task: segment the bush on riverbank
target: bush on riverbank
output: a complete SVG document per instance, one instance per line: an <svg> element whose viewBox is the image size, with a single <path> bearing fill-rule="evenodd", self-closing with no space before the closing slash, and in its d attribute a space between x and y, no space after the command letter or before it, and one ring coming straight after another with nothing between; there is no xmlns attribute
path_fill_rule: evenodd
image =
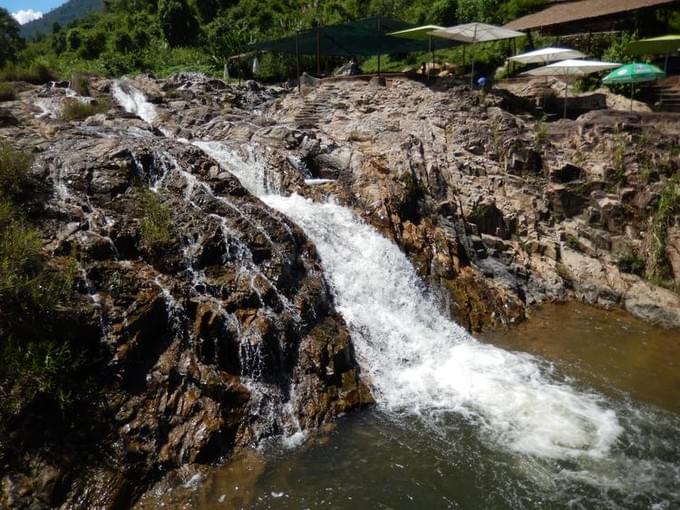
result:
<svg viewBox="0 0 680 510"><path fill-rule="evenodd" d="M16 88L12 84L8 83L0 83L0 102L12 101L16 99Z"/></svg>

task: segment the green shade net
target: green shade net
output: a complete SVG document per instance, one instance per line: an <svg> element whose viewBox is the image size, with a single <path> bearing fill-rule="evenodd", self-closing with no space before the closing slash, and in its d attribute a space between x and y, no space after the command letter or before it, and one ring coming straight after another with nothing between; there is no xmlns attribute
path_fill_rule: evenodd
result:
<svg viewBox="0 0 680 510"><path fill-rule="evenodd" d="M366 56L428 51L429 47L427 41L422 41L399 38L388 35L389 33L413 28L415 26L398 20L382 17L371 17L351 22L329 26L324 26L301 31L295 36L253 44L249 49L291 54L314 55L318 54L324 56ZM442 40L432 41L436 49L455 46L457 42Z"/></svg>
<svg viewBox="0 0 680 510"><path fill-rule="evenodd" d="M664 36L641 40L630 43L626 48L629 53L633 55L656 55L670 53L680 49L680 35L668 35Z"/></svg>

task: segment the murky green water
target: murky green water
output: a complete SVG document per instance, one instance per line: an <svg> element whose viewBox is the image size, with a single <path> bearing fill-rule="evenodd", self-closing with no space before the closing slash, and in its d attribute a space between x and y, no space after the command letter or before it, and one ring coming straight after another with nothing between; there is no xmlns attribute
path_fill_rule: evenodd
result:
<svg viewBox="0 0 680 510"><path fill-rule="evenodd" d="M545 459L506 450L491 437L484 437L474 419L457 413L443 414L437 423L411 413L399 415L377 409L343 418L333 432L319 436L292 450L276 443L245 454L229 464L209 471L202 478L146 501L146 508L163 505L173 508L217 509L222 508L286 509L311 508L358 509L419 509L648 508L663 510L680 507L680 335L650 326L620 312L606 312L582 305L573 304L545 307L530 321L509 332L486 333L482 339L506 349L531 353L550 361L556 378L568 380L577 389L604 393L625 429L610 456L588 459Z"/></svg>

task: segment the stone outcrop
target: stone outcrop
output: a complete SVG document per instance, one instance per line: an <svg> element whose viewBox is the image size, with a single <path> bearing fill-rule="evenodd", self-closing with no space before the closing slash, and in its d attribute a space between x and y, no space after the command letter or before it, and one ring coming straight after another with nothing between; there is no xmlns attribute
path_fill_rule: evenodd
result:
<svg viewBox="0 0 680 510"><path fill-rule="evenodd" d="M73 347L83 354L82 378L91 393L74 411L78 430L59 433L59 414L49 402L25 401L12 419L1 428L3 448L8 448L0 481L0 508L127 508L149 484L173 468L189 463L209 463L266 438L315 429L340 414L373 402L362 379L344 320L337 314L314 247L297 226L262 203L197 148L160 135L153 128L115 108L104 115L71 124L36 115L29 103L37 92L51 99L50 90L27 90L9 107L18 121L0 135L35 153L32 177L45 184L43 203L33 219L42 233L45 254L51 258L70 257L77 263L76 300L62 311L69 324ZM148 238L149 200L168 214L167 232L157 238ZM203 92L239 94L211 81L200 81ZM167 101L158 84L156 102ZM239 101L253 101L250 88ZM36 434L36 427L45 427L45 433Z"/></svg>

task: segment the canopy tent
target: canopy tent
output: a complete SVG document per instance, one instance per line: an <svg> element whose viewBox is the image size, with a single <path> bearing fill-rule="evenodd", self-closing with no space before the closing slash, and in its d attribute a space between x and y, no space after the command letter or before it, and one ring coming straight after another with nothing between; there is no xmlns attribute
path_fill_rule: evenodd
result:
<svg viewBox="0 0 680 510"><path fill-rule="evenodd" d="M635 56L644 55L665 55L664 71L667 71L668 59L668 55L680 49L680 35L667 35L664 36L640 40L629 43L626 49L630 54Z"/></svg>
<svg viewBox="0 0 680 510"><path fill-rule="evenodd" d="M633 98L636 83L650 82L666 76L665 72L653 65L641 63L632 63L620 67L614 70L603 79L604 85L631 84L631 111L633 106Z"/></svg>
<svg viewBox="0 0 680 510"><path fill-rule="evenodd" d="M427 41L428 45L428 51L432 53L432 63L434 68L435 60L435 53L437 42L443 47L447 45L445 41L440 39L438 41L433 39L432 32L445 29L444 27L433 25L425 25L390 33L389 36L420 41Z"/></svg>
<svg viewBox="0 0 680 510"><path fill-rule="evenodd" d="M567 109L568 83L569 79L586 76L586 75L605 70L618 67L622 64L597 61L568 59L563 61L557 62L541 67L524 72L523 75L540 76L556 76L564 79L565 83L564 117L566 118Z"/></svg>
<svg viewBox="0 0 680 510"><path fill-rule="evenodd" d="M377 16L362 19L351 22L328 26L320 26L309 29L298 31L295 35L275 40L256 43L250 46L251 49L299 55L317 55L317 71L320 56L370 56L387 54L405 53L428 50L422 40L411 38L401 38L389 36L389 33L411 29L415 26L399 20ZM452 46L452 43L440 43L440 47Z"/></svg>
<svg viewBox="0 0 680 510"><path fill-rule="evenodd" d="M525 35L524 33L488 24L475 22L450 27L432 32L432 36L461 42L472 43L485 42L520 37ZM474 85L474 65L475 63L473 55L472 59L471 84Z"/></svg>
<svg viewBox="0 0 680 510"><path fill-rule="evenodd" d="M563 48L547 47L511 57L507 60L523 64L528 64L539 63L546 64L557 61L569 59L577 59L584 58L587 56L577 50Z"/></svg>

